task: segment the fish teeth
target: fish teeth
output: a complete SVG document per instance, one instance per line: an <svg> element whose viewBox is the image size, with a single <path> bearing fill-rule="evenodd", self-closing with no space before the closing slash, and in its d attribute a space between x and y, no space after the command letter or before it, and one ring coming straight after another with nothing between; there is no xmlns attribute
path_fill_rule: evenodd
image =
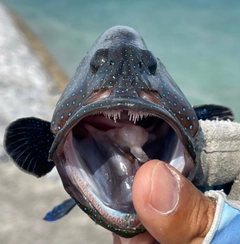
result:
<svg viewBox="0 0 240 244"><path fill-rule="evenodd" d="M134 114L134 121L133 119L135 125L136 121L140 120L139 119L139 114L135 112L134 112L133 116Z"/></svg>
<svg viewBox="0 0 240 244"><path fill-rule="evenodd" d="M113 119L116 124L117 119L120 119L121 118L121 114L122 110L116 110L118 111L111 110L113 111L107 111L107 112L105 111L101 113L108 119Z"/></svg>
<svg viewBox="0 0 240 244"><path fill-rule="evenodd" d="M135 123L140 119L138 118L142 119L143 117L143 113L141 112L132 111L128 111L129 121L133 121L135 125Z"/></svg>
<svg viewBox="0 0 240 244"><path fill-rule="evenodd" d="M114 113L113 117L115 124L117 119L118 118L118 114L116 113Z"/></svg>
<svg viewBox="0 0 240 244"><path fill-rule="evenodd" d="M134 122L132 123L136 124L136 122L143 119L144 118L151 116L156 116L153 114L140 111L134 111L128 110L128 120ZM97 113L95 114L103 114L107 119L111 119L116 123L119 118L120 121L121 117L121 113L124 111L122 110L113 110L109 111L105 111Z"/></svg>
<svg viewBox="0 0 240 244"><path fill-rule="evenodd" d="M118 111L118 119L122 118L121 117L121 112L123 111Z"/></svg>
<svg viewBox="0 0 240 244"><path fill-rule="evenodd" d="M132 113L129 111L128 110L129 121L133 120L132 119Z"/></svg>

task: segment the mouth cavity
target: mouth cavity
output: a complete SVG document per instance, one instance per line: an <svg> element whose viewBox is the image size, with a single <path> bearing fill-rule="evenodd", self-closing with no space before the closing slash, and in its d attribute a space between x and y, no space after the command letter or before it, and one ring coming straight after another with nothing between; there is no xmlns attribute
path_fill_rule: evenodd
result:
<svg viewBox="0 0 240 244"><path fill-rule="evenodd" d="M172 165L187 177L194 164L193 160L179 139L177 134L169 124L159 117L147 113L122 110L114 110L91 115L84 118L76 125L68 135L64 145L64 152L66 160L66 172L71 168L71 175L76 186L92 205L103 215L109 215L105 209L109 210L132 215L136 215L132 200L132 186L135 174L140 167L146 162L152 159L158 159L166 162Z"/></svg>

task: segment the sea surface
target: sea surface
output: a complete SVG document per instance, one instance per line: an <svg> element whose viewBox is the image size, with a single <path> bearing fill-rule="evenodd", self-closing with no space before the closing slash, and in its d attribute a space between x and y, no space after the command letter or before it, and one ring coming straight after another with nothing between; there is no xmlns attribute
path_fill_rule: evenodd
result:
<svg viewBox="0 0 240 244"><path fill-rule="evenodd" d="M148 47L163 63L170 74L180 87L192 104L207 104L214 103L228 106L232 108L236 116L236 120L240 123L240 0L194 0L174 0L170 1L150 0L146 1L134 0L109 1L97 0L88 1L78 0L43 0L39 1L29 0L3 0L2 2L9 8L15 11L28 26L32 29L65 72L71 77L77 66L99 35L107 29L115 25L127 25L136 29L143 37Z"/></svg>

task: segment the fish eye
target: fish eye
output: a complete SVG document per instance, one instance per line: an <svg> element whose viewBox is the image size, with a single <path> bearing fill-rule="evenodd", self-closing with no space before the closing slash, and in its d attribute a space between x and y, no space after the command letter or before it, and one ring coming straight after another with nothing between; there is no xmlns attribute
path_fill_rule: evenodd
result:
<svg viewBox="0 0 240 244"><path fill-rule="evenodd" d="M90 62L90 67L93 73L96 73L98 71L99 67L100 66L97 66L94 62Z"/></svg>
<svg viewBox="0 0 240 244"><path fill-rule="evenodd" d="M145 65L148 69L151 74L154 75L155 75L157 68L157 61L153 54L149 51L147 49L143 55L143 61Z"/></svg>
<svg viewBox="0 0 240 244"><path fill-rule="evenodd" d="M149 72L153 75L155 75L157 67L157 63L154 63L148 66Z"/></svg>
<svg viewBox="0 0 240 244"><path fill-rule="evenodd" d="M95 73L98 71L99 67L103 66L106 62L107 64L108 58L108 49L98 49L93 56L90 61L90 68L94 74Z"/></svg>

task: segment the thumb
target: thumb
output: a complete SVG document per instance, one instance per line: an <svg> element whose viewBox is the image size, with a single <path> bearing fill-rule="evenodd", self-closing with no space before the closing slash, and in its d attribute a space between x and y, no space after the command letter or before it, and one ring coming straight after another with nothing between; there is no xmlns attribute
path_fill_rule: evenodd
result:
<svg viewBox="0 0 240 244"><path fill-rule="evenodd" d="M133 200L136 211L142 223L151 235L162 244L195 243L201 243L210 229L211 227L215 212L215 203L202 194L197 188L180 173L176 169L169 165L157 160L151 160L143 165L138 171L135 177L133 185Z"/></svg>

